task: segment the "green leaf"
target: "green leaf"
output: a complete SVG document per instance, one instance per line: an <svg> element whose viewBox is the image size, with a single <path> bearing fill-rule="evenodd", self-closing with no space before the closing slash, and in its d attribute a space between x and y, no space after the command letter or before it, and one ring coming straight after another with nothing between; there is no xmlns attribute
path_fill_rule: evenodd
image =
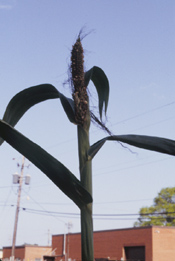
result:
<svg viewBox="0 0 175 261"><path fill-rule="evenodd" d="M88 158L91 159L93 158L107 140L112 141L117 141L126 143L130 145L144 149L150 150L175 156L175 141L173 140L157 137L148 136L140 135L116 135L114 136L110 136L100 140L91 146L88 152Z"/></svg>
<svg viewBox="0 0 175 261"><path fill-rule="evenodd" d="M62 94L60 92L60 99L65 112L66 112L67 116L70 121L71 122L75 124L76 124L75 116L74 107L74 101L71 99L66 97Z"/></svg>
<svg viewBox="0 0 175 261"><path fill-rule="evenodd" d="M102 120L102 115L103 107L105 107L105 112L106 114L108 104L109 94L109 82L107 77L102 69L96 66L95 66L90 69L90 70L85 73L85 85L88 86L90 79L93 82L96 88L98 94L99 102L99 111L100 117Z"/></svg>
<svg viewBox="0 0 175 261"><path fill-rule="evenodd" d="M51 99L60 98L63 107L65 112L66 112L67 116L71 122L75 123L74 114L73 104L73 100L70 99L66 97L57 90L53 85L49 84L43 84L39 85L27 88L15 95L10 101L6 109L5 113L3 117L3 121L7 122L9 124L14 127L16 124L25 113L25 112L33 106L37 104L46 100ZM0 140L0 146L3 142L2 138L1 137Z"/></svg>
<svg viewBox="0 0 175 261"><path fill-rule="evenodd" d="M3 117L3 121L7 122L9 124L14 127L16 124L29 108L30 108L36 104L49 99L59 98L60 93L58 91L55 87L49 84L42 84L40 85L34 86L23 90L15 95L10 101L6 109ZM3 140L1 137L0 140L0 146L3 142Z"/></svg>
<svg viewBox="0 0 175 261"><path fill-rule="evenodd" d="M85 205L92 202L92 198L90 194L83 188L80 182L64 165L49 154L39 146L27 138L17 131L11 126L4 121L0 120L0 136L10 144L10 145L27 158L51 179L70 199L74 201L76 205L80 208Z"/></svg>
<svg viewBox="0 0 175 261"><path fill-rule="evenodd" d="M2 120L14 127L19 120L24 114L27 110L36 104L49 99L59 98L60 94L57 89L53 86L49 84L43 84L35 86L25 89L14 96L10 101L6 109L5 113Z"/></svg>

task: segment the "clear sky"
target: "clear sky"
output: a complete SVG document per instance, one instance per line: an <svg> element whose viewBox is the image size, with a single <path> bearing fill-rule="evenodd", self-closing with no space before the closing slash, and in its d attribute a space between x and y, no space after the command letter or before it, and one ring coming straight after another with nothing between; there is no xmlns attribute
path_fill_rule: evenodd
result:
<svg viewBox="0 0 175 261"><path fill-rule="evenodd" d="M51 83L61 92L71 98L70 86L62 84L67 81L71 49L81 28L85 26L85 32L92 32L82 41L85 51L85 67L88 71L94 65L101 67L108 77L110 84L110 94L107 115L107 126L115 134L141 134L164 137L171 139L175 139L175 15L175 0L124 0L72 0L0 0L0 88L1 92L0 101L0 117L2 117L9 100L18 92L28 87L43 83ZM94 216L94 230L102 230L132 227L138 216L111 216L115 214L137 214L142 206L149 206L153 203L153 199L162 188L175 186L175 161L174 157L127 146L135 153L133 153L116 142L108 142L100 151L93 160L93 193L94 203L93 210L95 215L100 214L100 216ZM30 164L29 168L25 167L24 174L31 174L31 182L29 186L23 185L17 235L17 244L34 243L45 246L50 240L49 234L67 233L67 223L72 222L71 232L80 232L79 209L39 170L26 159L26 166ZM37 105L27 112L16 126L18 130L45 149L64 164L79 178L76 127L69 122L62 108L59 100L52 100ZM12 174L19 170L17 163L21 164L22 156L5 142L0 149L0 247L11 245L12 241L17 195L17 185L12 185ZM90 138L92 144L101 138L107 135L92 124ZM97 106L97 99L94 86L90 85L92 105ZM103 214L110 214L109 218Z"/></svg>

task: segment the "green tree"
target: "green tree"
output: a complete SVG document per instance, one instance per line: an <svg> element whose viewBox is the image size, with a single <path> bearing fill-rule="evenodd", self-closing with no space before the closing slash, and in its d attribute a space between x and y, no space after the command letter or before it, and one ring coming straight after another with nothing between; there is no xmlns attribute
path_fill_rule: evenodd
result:
<svg viewBox="0 0 175 261"><path fill-rule="evenodd" d="M93 119L103 128L109 132L102 122L102 113L106 114L108 104L109 90L109 82L103 70L95 66L84 73L83 49L79 35L77 40L72 49L71 56L71 71L72 93L72 98L67 98L54 87L50 84L43 84L25 89L12 98L7 107L2 120L0 120L0 137L1 135L0 145L4 140L34 164L54 182L79 208L81 213L81 237L82 261L94 261L93 242L92 200L92 169L91 164L94 157L106 141L117 141L126 143L138 147L172 155L175 155L175 141L162 138L137 135L110 135L90 145L89 138L90 123ZM59 98L66 114L71 123L77 126L79 160L80 180L75 177L75 175L60 162L36 144L34 143L14 128L16 124L25 113L29 109L33 106L48 99L54 99ZM90 111L89 104L89 98L87 88L91 79L97 91L99 102L99 119Z"/></svg>
<svg viewBox="0 0 175 261"><path fill-rule="evenodd" d="M164 188L159 192L157 197L155 197L153 206L147 207L142 207L139 212L140 216L138 219L138 221L133 225L138 226L148 226L152 225L165 226L175 226L175 187L171 187L173 188Z"/></svg>

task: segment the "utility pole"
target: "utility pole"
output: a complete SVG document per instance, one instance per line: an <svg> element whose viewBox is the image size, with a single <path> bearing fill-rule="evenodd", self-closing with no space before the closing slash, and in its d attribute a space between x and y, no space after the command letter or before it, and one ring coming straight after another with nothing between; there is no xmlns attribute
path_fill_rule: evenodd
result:
<svg viewBox="0 0 175 261"><path fill-rule="evenodd" d="M24 166L25 158L23 155L21 169L21 174L19 179L19 183L18 196L17 201L16 212L15 217L14 230L13 235L12 248L11 257L11 261L14 261L15 257L15 250L16 236L17 232L18 218L20 206L21 190L22 190L23 176Z"/></svg>

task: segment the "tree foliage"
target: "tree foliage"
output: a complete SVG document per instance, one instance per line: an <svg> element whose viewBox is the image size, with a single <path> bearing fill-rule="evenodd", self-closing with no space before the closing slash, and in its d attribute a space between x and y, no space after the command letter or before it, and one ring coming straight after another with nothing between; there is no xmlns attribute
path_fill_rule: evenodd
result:
<svg viewBox="0 0 175 261"><path fill-rule="evenodd" d="M142 207L139 212L140 216L134 226L148 226L152 225L163 226L175 226L175 187L170 187L172 188L164 188L159 192L157 197L155 197L153 206L147 207Z"/></svg>

